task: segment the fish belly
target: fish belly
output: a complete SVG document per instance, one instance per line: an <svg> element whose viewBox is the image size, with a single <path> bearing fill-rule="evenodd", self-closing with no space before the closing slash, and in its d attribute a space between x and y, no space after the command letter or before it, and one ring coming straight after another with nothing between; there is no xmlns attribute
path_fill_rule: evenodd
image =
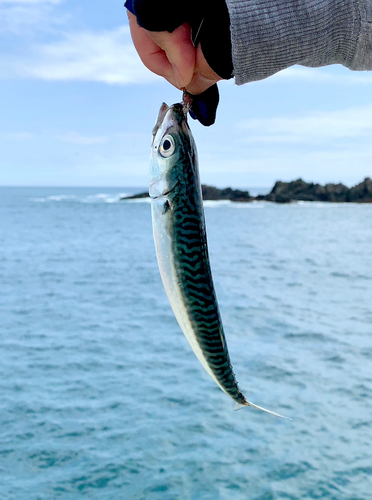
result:
<svg viewBox="0 0 372 500"><path fill-rule="evenodd" d="M167 200L163 197L152 201L153 231L157 257L162 281L175 316L184 334L198 359L207 372L222 390L239 403L244 404L245 399L238 387L232 369L227 349L211 274L204 232L204 221L203 214L189 214L177 209L177 205ZM166 201L171 205L171 209L164 213L164 205Z"/></svg>

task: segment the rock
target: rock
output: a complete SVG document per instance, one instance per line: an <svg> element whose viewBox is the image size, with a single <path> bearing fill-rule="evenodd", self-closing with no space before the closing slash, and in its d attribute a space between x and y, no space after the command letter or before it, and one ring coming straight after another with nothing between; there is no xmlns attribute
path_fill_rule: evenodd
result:
<svg viewBox="0 0 372 500"><path fill-rule="evenodd" d="M340 202L346 202L348 197L349 189L342 184L327 184L323 186L319 184L307 183L301 179L297 179L296 181L288 182L277 181L269 194L264 198L268 201L273 201L279 203L287 203L293 201L317 201Z"/></svg>
<svg viewBox="0 0 372 500"><path fill-rule="evenodd" d="M340 183L336 184L330 183L323 185L305 182L301 178L291 182L287 182L277 181L271 191L268 195L259 195L255 197L251 197L248 191L234 190L231 188L219 189L215 187L206 185L202 185L202 192L203 200L229 200L234 202L269 201L279 203L289 203L293 201L311 201L334 202L345 202L372 203L372 179L367 177L364 181L354 187L350 188ZM145 198L149 196L148 192L144 192L138 194L122 198L122 200Z"/></svg>
<svg viewBox="0 0 372 500"><path fill-rule="evenodd" d="M202 194L203 200L228 200L236 202L247 202L252 200L254 198L250 197L250 196L248 191L234 190L230 188L226 188L222 190L212 186L202 185ZM127 200L144 198L149 197L149 192L144 192L138 194L121 198L121 200Z"/></svg>
<svg viewBox="0 0 372 500"><path fill-rule="evenodd" d="M248 191L234 190L230 188L226 188L221 190L217 188L212 186L202 185L202 194L203 200L228 200L236 202L247 202L252 200L253 198L250 196Z"/></svg>
<svg viewBox="0 0 372 500"><path fill-rule="evenodd" d="M219 200L221 195L221 191L217 188L212 186L202 185L202 194L203 200Z"/></svg>
<svg viewBox="0 0 372 500"><path fill-rule="evenodd" d="M141 193L129 196L121 197L120 200L125 200L138 199L145 198L149 197L149 193L147 192L143 192Z"/></svg>
<svg viewBox="0 0 372 500"><path fill-rule="evenodd" d="M372 203L372 182L371 178L366 177L364 181L357 185L353 187L349 190L348 199L347 201L351 202L368 203Z"/></svg>
<svg viewBox="0 0 372 500"><path fill-rule="evenodd" d="M322 193L323 199L320 201L339 202L346 202L349 192L349 188L341 183L335 184L330 183L325 185L323 195Z"/></svg>

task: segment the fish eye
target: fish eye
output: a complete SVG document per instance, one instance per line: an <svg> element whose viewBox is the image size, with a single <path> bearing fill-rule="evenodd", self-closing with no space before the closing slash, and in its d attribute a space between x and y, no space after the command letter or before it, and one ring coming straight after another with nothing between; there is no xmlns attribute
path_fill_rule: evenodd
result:
<svg viewBox="0 0 372 500"><path fill-rule="evenodd" d="M162 156L166 158L171 156L174 153L175 149L175 143L173 137L169 134L168 134L163 137L159 147L159 151Z"/></svg>

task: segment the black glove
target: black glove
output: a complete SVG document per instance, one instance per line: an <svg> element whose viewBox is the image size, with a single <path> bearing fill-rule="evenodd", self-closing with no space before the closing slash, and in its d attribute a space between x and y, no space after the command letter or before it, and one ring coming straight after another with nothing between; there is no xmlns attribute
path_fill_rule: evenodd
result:
<svg viewBox="0 0 372 500"><path fill-rule="evenodd" d="M216 117L216 113L219 101L219 95L218 88L217 84L214 84L205 91L199 95L195 95L189 94L192 98L192 102L191 107L189 111L190 116L195 120L198 120L202 125L207 126L214 125Z"/></svg>
<svg viewBox="0 0 372 500"><path fill-rule="evenodd" d="M232 77L233 70L231 50L230 25L230 20L225 0L190 0L184 9L176 0L126 0L125 7L136 16L138 25L149 31L165 31L172 32L178 27L185 22L189 23L192 29L192 40L195 47L200 43L206 60L210 67L223 79L228 79ZM190 116L206 126L212 125L215 121L217 108L219 101L219 96L217 84L214 85L201 94L196 96L192 95L192 105L190 111Z"/></svg>

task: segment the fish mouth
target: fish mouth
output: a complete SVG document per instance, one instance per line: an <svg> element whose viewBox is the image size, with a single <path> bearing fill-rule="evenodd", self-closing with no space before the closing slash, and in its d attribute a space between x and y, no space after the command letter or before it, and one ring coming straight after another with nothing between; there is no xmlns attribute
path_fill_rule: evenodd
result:
<svg viewBox="0 0 372 500"><path fill-rule="evenodd" d="M153 128L152 133L154 139L155 137L157 132L161 126L164 119L166 115L170 108L167 104L163 102L158 114L157 120Z"/></svg>
<svg viewBox="0 0 372 500"><path fill-rule="evenodd" d="M178 179L174 186L170 189L166 191L163 191L162 194L155 196L151 196L150 194L151 199L159 199L163 197L167 196L171 193L177 188L180 183L180 182ZM151 184L150 185L150 192L151 190L151 186L157 183L155 182Z"/></svg>

